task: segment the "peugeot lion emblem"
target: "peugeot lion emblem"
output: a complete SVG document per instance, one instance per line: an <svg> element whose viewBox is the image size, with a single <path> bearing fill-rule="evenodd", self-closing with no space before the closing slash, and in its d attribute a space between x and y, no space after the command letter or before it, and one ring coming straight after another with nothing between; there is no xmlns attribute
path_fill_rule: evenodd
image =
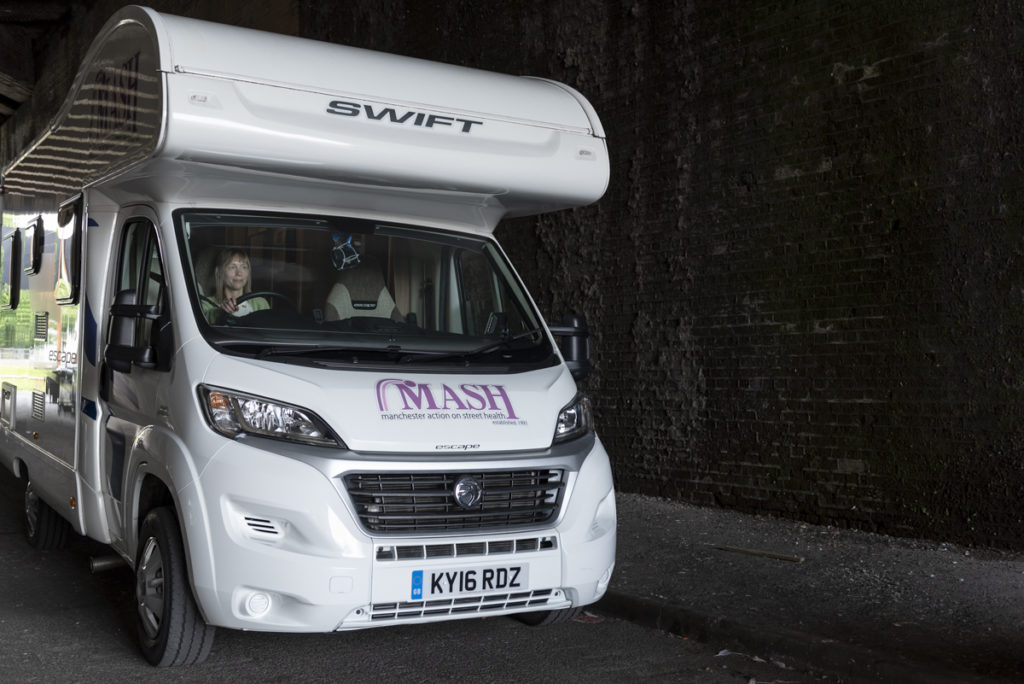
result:
<svg viewBox="0 0 1024 684"><path fill-rule="evenodd" d="M476 478L469 476L462 476L456 483L453 489L453 497L458 505L464 509L471 509L477 506L481 502L483 495L483 489L481 484Z"/></svg>

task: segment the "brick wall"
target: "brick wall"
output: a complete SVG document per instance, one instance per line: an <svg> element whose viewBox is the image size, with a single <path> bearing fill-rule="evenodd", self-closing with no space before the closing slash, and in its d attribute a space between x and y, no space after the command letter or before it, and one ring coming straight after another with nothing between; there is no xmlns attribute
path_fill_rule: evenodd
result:
<svg viewBox="0 0 1024 684"><path fill-rule="evenodd" d="M505 4L501 14L466 3L395 3L387 18L353 12L348 31L333 21L328 38L457 63L557 78L578 87L594 102L607 129L613 164L610 192L594 207L511 223L498 232L537 298L552 318L573 306L585 312L594 331L595 369L589 383L620 488L698 502L891 532L1024 548L1024 397L1022 188L1020 155L1022 10L1011 2L732 2Z"/></svg>
<svg viewBox="0 0 1024 684"><path fill-rule="evenodd" d="M488 69L558 78L580 89L595 104L607 131L612 160L612 180L606 197L592 207L508 223L498 233L545 312L554 319L570 307L584 311L594 332L595 369L588 383L621 489L866 529L1024 548L1024 240L1021 228L1024 194L1021 156L1024 8L1011 0L825 2L821 0L594 2L384 0L206 3L181 0L150 3L159 9ZM54 73L81 57L64 43L42 46ZM82 21L94 31L119 3L103 0ZM62 97L67 87L49 72L40 81Z"/></svg>

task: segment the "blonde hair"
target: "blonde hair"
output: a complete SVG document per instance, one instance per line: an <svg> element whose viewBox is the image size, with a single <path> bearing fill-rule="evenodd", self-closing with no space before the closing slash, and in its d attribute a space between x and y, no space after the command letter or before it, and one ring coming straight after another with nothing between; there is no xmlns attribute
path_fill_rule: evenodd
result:
<svg viewBox="0 0 1024 684"><path fill-rule="evenodd" d="M215 288L217 301L222 302L225 298L224 272L226 267L236 256L241 258L249 268L249 275L243 289L243 295L252 291L251 282L251 263L247 254L243 250L230 248L222 250L218 255L216 261L215 278L216 284Z"/></svg>

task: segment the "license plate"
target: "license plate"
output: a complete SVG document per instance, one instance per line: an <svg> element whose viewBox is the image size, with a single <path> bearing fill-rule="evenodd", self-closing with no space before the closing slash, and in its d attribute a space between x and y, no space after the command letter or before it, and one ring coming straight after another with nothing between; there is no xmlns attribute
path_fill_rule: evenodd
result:
<svg viewBox="0 0 1024 684"><path fill-rule="evenodd" d="M411 600L427 600L469 594L524 591L529 589L528 573L529 565L513 565L511 566L499 566L464 568L451 570L441 569L417 570L411 572Z"/></svg>

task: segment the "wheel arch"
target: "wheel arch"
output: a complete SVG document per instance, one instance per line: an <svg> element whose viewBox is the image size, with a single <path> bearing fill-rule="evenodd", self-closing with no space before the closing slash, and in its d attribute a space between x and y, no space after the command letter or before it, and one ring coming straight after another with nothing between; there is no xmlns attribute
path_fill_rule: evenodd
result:
<svg viewBox="0 0 1024 684"><path fill-rule="evenodd" d="M172 509L178 516L178 507L170 488L164 481L152 473L147 472L142 474L142 480L137 489L136 501L133 526L137 535L142 522L148 513L158 507L166 506ZM179 526L181 521L179 515Z"/></svg>
<svg viewBox="0 0 1024 684"><path fill-rule="evenodd" d="M133 563L139 550L141 525L149 512L160 507L169 507L177 519L181 534L188 576L200 612L206 616L204 587L214 587L213 573L214 563L209 527L210 521L190 461L180 439L164 430L149 428L141 431L132 448L130 456L130 505L125 512L129 555Z"/></svg>

